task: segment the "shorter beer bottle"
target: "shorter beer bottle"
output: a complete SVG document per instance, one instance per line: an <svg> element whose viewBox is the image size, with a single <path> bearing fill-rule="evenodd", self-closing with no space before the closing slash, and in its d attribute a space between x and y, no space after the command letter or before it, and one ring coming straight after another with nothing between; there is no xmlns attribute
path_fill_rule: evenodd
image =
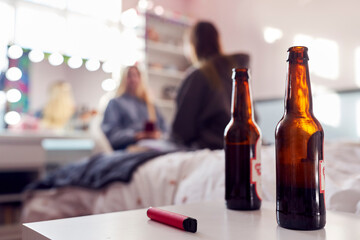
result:
<svg viewBox="0 0 360 240"><path fill-rule="evenodd" d="M233 69L232 113L232 117L226 128L224 133L225 163L225 197L227 208L237 210L255 210L261 208L261 163L260 158L261 136L260 130L254 120L252 105L252 101L250 93L248 69L244 68Z"/></svg>

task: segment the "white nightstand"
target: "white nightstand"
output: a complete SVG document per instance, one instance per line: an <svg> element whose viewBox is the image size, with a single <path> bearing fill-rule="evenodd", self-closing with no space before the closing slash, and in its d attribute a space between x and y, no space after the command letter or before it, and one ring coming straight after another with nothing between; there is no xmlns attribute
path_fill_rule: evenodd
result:
<svg viewBox="0 0 360 240"><path fill-rule="evenodd" d="M276 222L275 211L275 204L266 202L259 211L237 211L227 210L223 201L220 202L205 202L193 204L168 206L162 208L164 209L192 217L197 219L198 223L198 229L196 233L189 233L148 219L146 215L146 209L128 211L97 215L33 223L23 224L23 240L41 240L46 239L61 240L84 239L88 240L115 239L124 239L128 240L139 239L150 240L169 239L173 240L180 239L205 239L210 240L245 239L258 240L256 239L277 240L306 240L310 239L323 240L337 240L341 239L352 240L360 240L360 217L356 215L337 212L327 211L327 223L325 228L317 231L297 231L284 229L278 226Z"/></svg>

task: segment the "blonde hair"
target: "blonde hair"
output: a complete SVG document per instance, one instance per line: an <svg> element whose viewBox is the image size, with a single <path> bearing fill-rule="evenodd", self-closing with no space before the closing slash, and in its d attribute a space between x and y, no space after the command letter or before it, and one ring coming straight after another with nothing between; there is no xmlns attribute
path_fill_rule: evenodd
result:
<svg viewBox="0 0 360 240"><path fill-rule="evenodd" d="M51 86L49 99L44 109L43 114L43 119L42 121L45 127L52 128L63 128L68 122L74 113L75 109L75 105L73 97L72 89L70 84L64 81L58 81Z"/></svg>
<svg viewBox="0 0 360 240"><path fill-rule="evenodd" d="M137 66L130 66L126 68L123 71L120 83L116 93L116 97L118 97L126 93L128 81L127 80L129 73L130 69L135 69L139 75L140 81L137 87L135 94L136 97L143 101L144 101L147 106L149 120L155 122L157 118L154 103L152 99L146 83L144 78L143 78L142 74Z"/></svg>

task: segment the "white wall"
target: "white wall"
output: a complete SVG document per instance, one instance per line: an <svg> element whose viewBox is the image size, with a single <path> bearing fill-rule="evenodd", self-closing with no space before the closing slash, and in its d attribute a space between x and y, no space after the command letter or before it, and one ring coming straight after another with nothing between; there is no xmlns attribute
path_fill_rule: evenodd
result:
<svg viewBox="0 0 360 240"><path fill-rule="evenodd" d="M323 38L336 41L339 49L339 75L336 80L330 80L311 74L312 85L323 85L336 89L344 89L357 88L355 81L355 73L354 52L356 47L360 46L360 27L356 24L360 22L360 15L356 12L360 7L360 3L355 0L342 1L338 0L243 0L185 0L181 1L175 0L153 0L155 6L160 5L169 10L183 13L197 19L204 19L213 21L217 26L221 34L225 53L244 52L251 54L252 91L254 99L280 98L284 96L287 66L286 60L288 47L292 46L295 34L301 33L317 38ZM71 79L76 93L75 97L80 104L87 103L91 106L95 106L98 98L103 93L99 86L104 74L100 71L90 75L83 68L79 70L73 70L71 74L67 75L58 67L40 70L35 67L32 85L37 85L32 90L32 108L39 108L46 96L46 80L53 81L60 78ZM274 27L283 30L283 38L272 44L266 43L263 36L264 27ZM137 6L137 0L123 0L123 10ZM309 65L311 69L315 60L309 49L310 58ZM316 95L316 88L313 86L313 91ZM55 73L61 74L55 78Z"/></svg>
<svg viewBox="0 0 360 240"><path fill-rule="evenodd" d="M338 0L244 0L226 0L222 1L210 0L191 0L188 6L188 12L191 16L195 16L199 19L208 19L213 21L218 27L221 33L226 52L244 51L251 54L252 78L253 95L255 99L263 99L277 97L284 97L287 66L286 60L288 47L293 45L294 36L299 33L309 35L315 38L322 38L336 41L339 49L339 76L334 80L330 80L311 74L312 84L323 85L336 89L344 89L357 88L355 81L355 67L354 56L355 48L360 46L360 30L359 26L360 18L358 11L360 7L360 2L353 0L342 1ZM283 30L283 38L272 44L265 43L263 36L264 27L274 27ZM309 64L311 70L315 55L311 55L311 49L309 50L310 59Z"/></svg>
<svg viewBox="0 0 360 240"><path fill-rule="evenodd" d="M302 34L310 36L315 39L323 39L334 41L338 48L338 76L332 80L319 76L315 72L310 72L314 101L314 112L326 131L325 138L330 139L334 138L357 139L360 135L360 100L356 97L360 94L356 92L350 93L321 95L322 89L333 90L345 90L349 89L360 90L355 80L360 78L356 74L356 68L360 68L360 61L355 64L355 49L360 46L360 15L358 11L360 7L360 2L355 0L255 0L226 0L222 1L210 0L192 0L190 6L188 6L189 14L198 18L212 20L218 27L222 35L225 52L245 51L251 55L252 89L254 99L269 99L273 98L280 99L284 98L287 67L287 49L294 44L294 38L296 34ZM274 131L276 124L281 117L283 110L283 100L276 100L269 102L258 102L257 110L260 114L260 123L262 131L269 142L273 141ZM265 27L279 28L283 33L283 37L272 44L265 42L263 32ZM309 66L311 71L315 69L315 63L325 56L324 63L333 56L327 57L327 52L316 55L317 48L309 46ZM325 70L331 72L333 67L325 64Z"/></svg>

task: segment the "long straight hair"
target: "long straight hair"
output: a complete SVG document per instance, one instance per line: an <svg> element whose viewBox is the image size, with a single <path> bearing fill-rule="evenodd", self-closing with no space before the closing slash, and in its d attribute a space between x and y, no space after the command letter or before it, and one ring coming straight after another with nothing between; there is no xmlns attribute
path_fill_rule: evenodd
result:
<svg viewBox="0 0 360 240"><path fill-rule="evenodd" d="M126 93L128 81L127 80L130 69L135 69L139 75L140 81L138 84L135 94L136 97L141 100L144 101L147 106L149 120L155 122L157 118L154 103L152 99L146 83L144 77L143 77L141 72L137 66L130 66L126 68L123 71L120 83L118 88L116 92L116 97L122 96L122 95Z"/></svg>
<svg viewBox="0 0 360 240"><path fill-rule="evenodd" d="M219 33L217 29L213 23L205 21L199 21L191 28L189 36L190 43L193 49L195 63L203 73L206 77L210 84L214 88L222 88L221 81L221 77L215 65L216 57L223 55L222 50Z"/></svg>
<svg viewBox="0 0 360 240"><path fill-rule="evenodd" d="M63 81L58 81L51 86L50 91L49 99L43 111L43 117L42 122L46 128L63 128L68 122L73 115L75 111L75 102L73 96L71 85L67 82Z"/></svg>

